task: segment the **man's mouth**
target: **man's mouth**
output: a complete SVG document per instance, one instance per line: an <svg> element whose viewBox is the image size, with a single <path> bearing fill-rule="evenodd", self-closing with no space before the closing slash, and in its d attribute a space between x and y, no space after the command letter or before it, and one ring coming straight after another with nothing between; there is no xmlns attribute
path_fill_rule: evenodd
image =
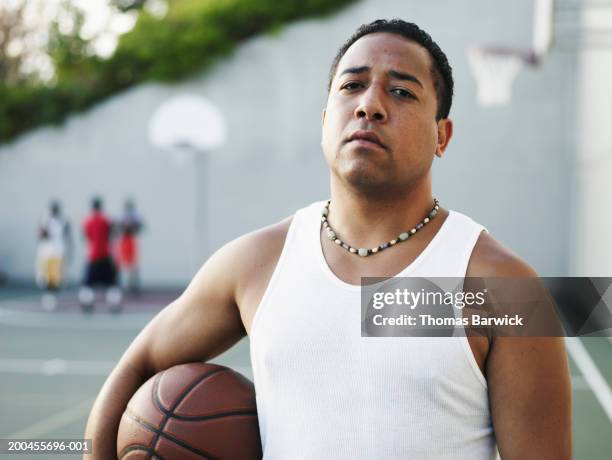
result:
<svg viewBox="0 0 612 460"><path fill-rule="evenodd" d="M375 147L386 149L386 146L382 142L378 136L372 131L360 130L356 131L349 136L346 142L356 143L364 146Z"/></svg>

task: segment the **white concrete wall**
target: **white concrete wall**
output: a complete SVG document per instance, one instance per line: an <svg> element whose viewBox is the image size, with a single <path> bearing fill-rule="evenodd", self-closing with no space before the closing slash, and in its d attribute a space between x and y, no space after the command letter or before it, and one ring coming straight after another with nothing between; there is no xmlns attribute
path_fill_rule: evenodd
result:
<svg viewBox="0 0 612 460"><path fill-rule="evenodd" d="M72 277L80 276L84 251L79 226L89 210L90 197L98 193L105 198L105 207L111 215L119 215L125 196L134 196L144 213L148 229L143 240L143 261L154 266L154 277L160 280L178 281L188 276L196 262L193 255L197 227L195 221L196 179L194 171L169 167L169 159L151 149L146 138L146 120L158 102L164 99L170 91L161 87L142 86L101 104L82 116L74 116L62 127L39 129L0 149L0 207L3 218L0 222L0 261L12 277L26 278L32 275L36 240L36 224L51 198L59 198L76 231L76 259L70 267Z"/></svg>
<svg viewBox="0 0 612 460"><path fill-rule="evenodd" d="M532 1L492 2L485 0L449 1L367 0L323 20L309 20L293 24L277 35L257 37L239 48L235 54L205 75L172 85L143 85L111 99L59 127L38 129L0 148L0 262L14 278L31 278L35 246L35 222L51 197L60 197L74 224L84 218L91 194L102 193L112 214L118 214L124 195L134 196L149 226L142 238L143 278L147 284L184 284L213 250L234 237L282 218L310 202L328 197L329 178L320 147L320 113L325 103L328 68L338 47L362 23L381 18L399 17L416 22L429 32L449 56L456 79L456 97L451 114L456 123L455 136L445 158L436 162L434 177L435 194L443 205L466 213L484 224L495 235L525 257L544 275L565 274L568 269L571 162L573 151L572 129L575 110L575 55L554 51L539 69L522 71L514 85L515 102L509 107L485 109L476 106L476 86L468 67L465 46L476 43L502 43L526 47L531 41ZM227 144L186 167L177 167L169 157L151 146L146 139L148 116L167 97L186 92L202 95L218 106L226 118L230 135ZM70 274L75 280L81 272L82 248Z"/></svg>

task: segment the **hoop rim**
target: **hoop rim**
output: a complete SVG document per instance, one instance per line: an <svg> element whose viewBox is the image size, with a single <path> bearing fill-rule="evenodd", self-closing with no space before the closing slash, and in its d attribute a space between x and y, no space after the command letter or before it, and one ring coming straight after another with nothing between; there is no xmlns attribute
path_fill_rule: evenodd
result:
<svg viewBox="0 0 612 460"><path fill-rule="evenodd" d="M519 58L526 64L533 66L539 65L542 61L542 57L533 49L524 49L507 46L497 45L474 45L467 48L470 53L475 53L484 56L488 55L509 56L514 56Z"/></svg>

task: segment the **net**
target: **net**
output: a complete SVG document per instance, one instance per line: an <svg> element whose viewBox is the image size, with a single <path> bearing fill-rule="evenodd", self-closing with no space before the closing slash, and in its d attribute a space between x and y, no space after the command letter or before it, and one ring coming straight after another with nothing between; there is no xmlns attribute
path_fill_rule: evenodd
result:
<svg viewBox="0 0 612 460"><path fill-rule="evenodd" d="M477 85L477 98L479 105L485 107L504 106L510 104L512 100L512 85L516 77L524 65L525 61L520 53L507 50L498 50L474 47L468 49L468 55L471 70L476 79Z"/></svg>

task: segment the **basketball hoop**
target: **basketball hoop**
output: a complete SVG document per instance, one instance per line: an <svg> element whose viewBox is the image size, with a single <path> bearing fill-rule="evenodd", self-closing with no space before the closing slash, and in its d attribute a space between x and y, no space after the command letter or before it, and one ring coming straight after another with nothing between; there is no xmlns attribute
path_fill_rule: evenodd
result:
<svg viewBox="0 0 612 460"><path fill-rule="evenodd" d="M489 107L508 105L512 99L512 85L518 74L525 65L538 66L549 51L553 41L555 0L534 0L533 21L533 34L531 46L527 48L519 49L508 46L474 46L468 48L467 52L471 70L475 77L477 85L477 99L480 106Z"/></svg>
<svg viewBox="0 0 612 460"><path fill-rule="evenodd" d="M163 151L170 153L176 166L186 166L193 162L197 154L219 148L225 143L227 135L226 123L222 114L217 107L201 96L189 94L180 94L166 101L157 108L149 122L149 140L156 147Z"/></svg>
<svg viewBox="0 0 612 460"><path fill-rule="evenodd" d="M512 99L512 85L516 77L527 61L524 55L518 51L514 50L476 47L468 48L468 56L471 70L475 77L477 85L477 98L479 105L485 107L504 106L509 104Z"/></svg>

